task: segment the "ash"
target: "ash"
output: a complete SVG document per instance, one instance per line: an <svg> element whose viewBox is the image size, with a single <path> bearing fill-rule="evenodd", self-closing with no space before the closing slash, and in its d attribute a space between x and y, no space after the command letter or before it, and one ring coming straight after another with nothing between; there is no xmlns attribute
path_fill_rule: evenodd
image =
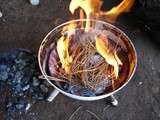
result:
<svg viewBox="0 0 160 120"><path fill-rule="evenodd" d="M8 95L7 96L9 97L5 97L4 103L5 105L5 109L6 119L15 119L15 116L19 115L23 115L27 113L34 103L41 100L45 100L48 94L49 90L49 86L45 80L38 79L39 74L40 76L40 71L38 67L37 59L30 51L21 49L19 49L8 53L2 54L0 58L0 94L3 94L4 89L6 89Z"/></svg>

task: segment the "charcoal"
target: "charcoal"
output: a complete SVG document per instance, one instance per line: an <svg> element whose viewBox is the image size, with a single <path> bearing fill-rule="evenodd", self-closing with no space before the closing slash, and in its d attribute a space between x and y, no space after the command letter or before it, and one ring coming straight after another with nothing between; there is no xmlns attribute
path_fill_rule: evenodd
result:
<svg viewBox="0 0 160 120"><path fill-rule="evenodd" d="M0 81L6 81L8 78L8 70L7 65L0 65Z"/></svg>
<svg viewBox="0 0 160 120"><path fill-rule="evenodd" d="M45 98L44 94L40 93L36 93L38 94L33 94L32 97L34 99L40 100L44 100Z"/></svg>
<svg viewBox="0 0 160 120"><path fill-rule="evenodd" d="M41 84L40 87L43 92L46 93L48 92L48 87L43 84Z"/></svg>
<svg viewBox="0 0 160 120"><path fill-rule="evenodd" d="M43 94L39 94L37 98L36 99L40 100L44 100L45 98Z"/></svg>
<svg viewBox="0 0 160 120"><path fill-rule="evenodd" d="M27 85L22 88L24 92L25 91L28 90L30 87L29 83L28 85Z"/></svg>
<svg viewBox="0 0 160 120"><path fill-rule="evenodd" d="M23 78L23 72L19 71L18 70L15 74L14 80L12 80L18 83L20 83Z"/></svg>
<svg viewBox="0 0 160 120"><path fill-rule="evenodd" d="M49 86L44 80L38 79L38 76L41 75L37 61L37 59L32 53L27 50L21 49L19 49L14 51L6 53L0 56L0 90L8 86L11 92L8 99L7 97L5 102L7 103L5 104L6 110L7 117L8 115L10 120L15 118L13 116L17 114L24 114L31 108L33 101L35 101L34 103L39 100L45 100L48 94Z"/></svg>
<svg viewBox="0 0 160 120"><path fill-rule="evenodd" d="M14 86L13 91L14 89L16 94L17 93L21 92L22 88L21 84L18 84Z"/></svg>
<svg viewBox="0 0 160 120"><path fill-rule="evenodd" d="M43 83L44 85L49 86L50 86L50 84L46 79Z"/></svg>
<svg viewBox="0 0 160 120"><path fill-rule="evenodd" d="M8 108L12 106L14 104L12 102L8 102L6 106Z"/></svg>
<svg viewBox="0 0 160 120"><path fill-rule="evenodd" d="M19 109L19 110L24 108L26 106L22 103L18 103L17 105L16 103L16 108Z"/></svg>
<svg viewBox="0 0 160 120"><path fill-rule="evenodd" d="M22 100L17 99L16 101L12 101L10 98L6 104L6 112L7 110L10 115L15 112L17 113L18 111L20 114L24 113L24 112L29 110L31 106L31 102L30 104L28 101L21 99Z"/></svg>
<svg viewBox="0 0 160 120"><path fill-rule="evenodd" d="M33 80L32 85L34 86L38 86L40 84L39 80L35 77L33 77Z"/></svg>

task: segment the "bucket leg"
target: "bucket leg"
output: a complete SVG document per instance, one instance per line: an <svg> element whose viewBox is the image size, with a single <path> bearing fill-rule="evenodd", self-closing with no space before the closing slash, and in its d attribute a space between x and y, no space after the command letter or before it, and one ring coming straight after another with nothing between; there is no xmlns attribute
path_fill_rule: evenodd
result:
<svg viewBox="0 0 160 120"><path fill-rule="evenodd" d="M50 93L50 94L46 100L49 102L52 102L59 93L59 91L55 89Z"/></svg>
<svg viewBox="0 0 160 120"><path fill-rule="evenodd" d="M113 95L109 96L111 104L113 105L111 106L117 107L118 105L118 100L114 97L116 96Z"/></svg>

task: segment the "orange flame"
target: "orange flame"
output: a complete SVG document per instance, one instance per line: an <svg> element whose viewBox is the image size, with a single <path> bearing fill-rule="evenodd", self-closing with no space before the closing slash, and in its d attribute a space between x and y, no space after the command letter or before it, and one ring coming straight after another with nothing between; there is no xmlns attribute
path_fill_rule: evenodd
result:
<svg viewBox="0 0 160 120"><path fill-rule="evenodd" d="M94 17L94 13L97 13L100 9L101 3L103 3L99 0L71 0L71 2L69 8L70 11L73 15L75 11L75 10L79 8L80 8L84 11L86 15L86 19L91 19L92 17L93 15ZM85 30L88 30L90 27L90 22L88 21L87 20Z"/></svg>
<svg viewBox="0 0 160 120"><path fill-rule="evenodd" d="M63 33L61 34L66 33L67 33L68 37L73 33L75 32L75 28L78 26L74 23L70 23L69 25L64 26L62 31Z"/></svg>
<svg viewBox="0 0 160 120"><path fill-rule="evenodd" d="M107 11L104 12L100 10L102 6L103 2L104 1L98 0L71 0L71 2L69 8L70 11L73 15L75 11L75 10L79 8L83 9L83 11L84 11L86 15L86 19L90 19L94 17L106 16L108 21L111 22L115 22L115 21L120 14L124 12L129 12L129 11L133 5L135 1L136 0L123 0L120 4L115 7L114 6L111 10ZM86 23L86 28L89 28L90 27L90 23L88 23L90 22Z"/></svg>
<svg viewBox="0 0 160 120"><path fill-rule="evenodd" d="M69 9L72 14L74 14L75 10L79 8L80 8L80 18L83 19L85 13L87 19L97 18L101 16L105 16L107 17L107 21L111 22L115 22L115 21L120 14L124 12L128 12L134 4L135 0L124 0L118 5L112 8L111 10L107 11L101 11L101 9L103 2L102 0L71 0L70 4ZM72 56L69 55L69 52L70 36L75 32L76 24L70 24L66 26L65 26L62 31L62 37L58 40L57 45L57 50L60 60L65 71L65 72L69 74L71 72ZM119 70L119 65L122 65L122 63L117 54L116 51L111 51L108 46L108 41L107 37L101 36L100 37L96 37L96 48L99 53L105 58L106 62L114 67L114 73L117 79ZM90 21L87 21L85 27L85 31L88 31L91 27L91 25ZM82 25L83 27L83 22Z"/></svg>
<svg viewBox="0 0 160 120"><path fill-rule="evenodd" d="M57 50L61 64L62 64L62 68L64 69L67 74L69 74L71 71L72 60L72 56L69 55L69 51L70 37L73 33L74 35L75 29L77 25L73 23L70 23L70 24L63 27L62 33L62 37L58 40L57 45Z"/></svg>
<svg viewBox="0 0 160 120"><path fill-rule="evenodd" d="M96 18L100 17L101 16L105 16L107 17L107 21L111 22L115 22L115 21L120 14L124 12L129 12L129 11L133 5L135 1L136 0L124 0L118 5L112 8L111 10L107 11L101 11L101 6L102 8L103 1L99 0L71 0L70 4L69 9L72 14L74 14L75 10L79 8L80 8L80 18L82 18L85 16L83 15L85 12L86 16L86 19L91 19L95 17ZM96 48L99 53L105 58L106 62L114 67L114 73L117 79L118 76L119 70L119 65L122 65L122 63L118 56L116 51L111 51L108 47L108 39L106 37L102 36L98 37L96 37ZM90 20L86 22L85 30L89 30L89 29L91 26ZM83 9L83 13L82 11Z"/></svg>
<svg viewBox="0 0 160 120"><path fill-rule="evenodd" d="M121 13L125 12L129 12L133 5L135 1L136 0L123 0L118 6L114 7L110 10L106 12L100 12L100 15L104 15L107 16L108 20L108 21L113 22L115 22L117 18Z"/></svg>
<svg viewBox="0 0 160 120"><path fill-rule="evenodd" d="M96 37L96 48L99 53L100 54L105 58L106 62L114 67L114 73L116 78L118 77L119 69L119 65L122 65L122 63L118 56L117 55L116 51L114 51L112 52L108 47L109 45L107 37L103 36L99 36L101 37Z"/></svg>

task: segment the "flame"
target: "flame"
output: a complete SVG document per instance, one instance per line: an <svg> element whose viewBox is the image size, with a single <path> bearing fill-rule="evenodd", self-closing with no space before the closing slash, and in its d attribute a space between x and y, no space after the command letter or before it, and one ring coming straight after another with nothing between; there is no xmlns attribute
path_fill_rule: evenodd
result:
<svg viewBox="0 0 160 120"><path fill-rule="evenodd" d="M77 26L78 25L74 23L70 23L70 24L63 27L62 34L67 33L67 35L68 37L75 33L75 29Z"/></svg>
<svg viewBox="0 0 160 120"><path fill-rule="evenodd" d="M70 36L74 34L75 32L75 28L78 26L74 23L71 23L63 27L62 32L62 36L57 42L57 50L60 61L62 65L62 67L68 75L69 73L70 75L72 62L73 61L72 58L73 57L69 55L69 45L71 41L70 40Z"/></svg>
<svg viewBox="0 0 160 120"><path fill-rule="evenodd" d="M86 15L86 19L88 19L92 18L92 15L93 17L95 12L96 14L99 10L102 2L99 0L71 0L71 2L69 8L70 11L73 15L75 11L75 10L79 8L81 8L83 10ZM89 30L90 26L90 22L88 21L87 20L85 29L86 31Z"/></svg>
<svg viewBox="0 0 160 120"><path fill-rule="evenodd" d="M120 14L124 12L129 12L129 11L133 5L135 1L136 0L123 0L120 4L115 7L114 6L111 10L107 11L104 12L100 10L102 6L103 2L104 1L98 0L71 0L70 4L69 9L72 14L74 14L75 10L79 8L83 9L83 11L84 11L86 15L86 19L90 19L94 17L106 16L108 21L111 22L115 22L115 21ZM90 22L89 22L87 23L86 24L86 29L90 27Z"/></svg>
<svg viewBox="0 0 160 120"><path fill-rule="evenodd" d="M121 13L125 12L129 12L133 5L135 1L136 0L123 0L118 6L114 7L110 10L106 12L100 12L100 15L104 15L108 17L108 21L113 22L115 22L117 18Z"/></svg>
<svg viewBox="0 0 160 120"><path fill-rule="evenodd" d="M101 11L101 9L103 2L102 0L71 0L70 4L69 9L72 14L79 8L80 8L80 18L83 19L86 14L86 19L88 19L85 26L85 31L87 31L91 28L91 24L89 20L89 19L101 17L99 16L106 16L108 21L112 22L116 22L115 21L120 14L124 12L128 12L134 4L135 0L124 0L118 5L112 8L111 10L107 11ZM57 51L61 62L64 69L66 73L70 73L71 72L72 56L69 55L69 51L70 37L74 32L75 34L75 28L78 26L75 24L71 23L63 28L62 33L62 37L58 40L57 45ZM108 40L106 37L102 37L102 36L100 37L96 37L96 47L98 52L105 58L106 62L114 67L114 73L116 77L118 77L119 67L119 65L122 65L122 63L117 54L116 51L111 51L108 47ZM83 27L83 22L82 25Z"/></svg>
<svg viewBox="0 0 160 120"><path fill-rule="evenodd" d="M66 71L65 72L69 74L70 72L71 65L72 61L72 57L70 56L69 55L68 49L69 47L70 39L67 37L62 36L58 41L57 44L57 50L61 64L62 64L62 68Z"/></svg>
<svg viewBox="0 0 160 120"><path fill-rule="evenodd" d="M118 77L119 69L119 65L122 65L122 63L118 56L116 51L113 51L113 52L109 49L109 45L107 37L101 35L100 37L96 37L96 48L100 55L105 58L106 62L114 67L114 73L116 78Z"/></svg>

